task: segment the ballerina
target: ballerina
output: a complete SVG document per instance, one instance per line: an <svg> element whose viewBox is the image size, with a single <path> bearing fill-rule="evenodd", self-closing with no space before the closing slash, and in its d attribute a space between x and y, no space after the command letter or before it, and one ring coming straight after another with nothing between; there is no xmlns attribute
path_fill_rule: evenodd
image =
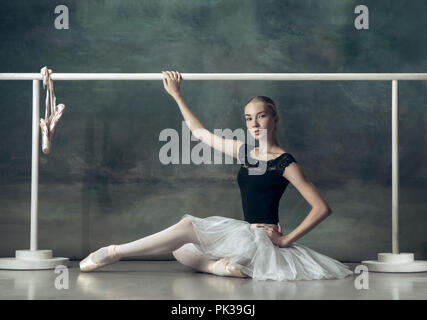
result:
<svg viewBox="0 0 427 320"><path fill-rule="evenodd" d="M241 193L244 221L221 216L211 216L203 219L186 213L176 224L159 232L129 243L104 247L92 253L79 263L81 271L88 272L116 262L125 257L171 253L181 263L197 271L223 276L250 278L257 280L303 280L343 278L354 273L347 266L338 261L295 242L331 214L332 210L316 188L305 176L300 165L291 154L281 148L276 138L276 125L279 119L277 109L273 100L264 96L256 96L249 100L244 109L247 129L256 140L266 139L267 143L256 148L239 140L225 139L207 130L191 111L185 102L180 92L180 82L182 78L178 71L163 71L163 84L165 89L175 100L191 131L197 139L218 150L241 161L241 165L237 178ZM313 208L306 217L291 233L284 235L278 217L279 201L290 181ZM261 167L262 161L267 170L261 175L249 175L249 169Z"/></svg>

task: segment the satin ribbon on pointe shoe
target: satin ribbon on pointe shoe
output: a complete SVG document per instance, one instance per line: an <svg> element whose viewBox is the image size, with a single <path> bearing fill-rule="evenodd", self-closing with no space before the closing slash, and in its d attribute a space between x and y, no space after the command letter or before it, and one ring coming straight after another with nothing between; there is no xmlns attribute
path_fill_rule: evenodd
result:
<svg viewBox="0 0 427 320"><path fill-rule="evenodd" d="M119 250L118 245L112 245L108 246L108 254L107 261L102 263L95 263L92 258L93 253L89 254L89 256L87 257L79 263L80 270L83 272L89 272L93 271L102 267L116 262L120 260L122 257Z"/></svg>
<svg viewBox="0 0 427 320"><path fill-rule="evenodd" d="M41 72L43 79L43 88L47 87L46 96L46 100L45 119L40 119L40 125L42 137L42 151L46 154L50 153L51 147L51 143L55 130L55 128L65 109L65 105L63 104L56 105L56 98L54 92L53 86L53 82L50 76L52 74L52 70L47 68L48 67L43 67L40 72ZM50 111L51 115L49 115L49 99L50 101Z"/></svg>

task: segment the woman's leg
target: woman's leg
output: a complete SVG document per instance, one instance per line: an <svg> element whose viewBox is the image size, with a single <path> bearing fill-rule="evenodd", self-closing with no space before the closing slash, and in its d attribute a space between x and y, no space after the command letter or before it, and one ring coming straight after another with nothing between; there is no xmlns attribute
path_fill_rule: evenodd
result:
<svg viewBox="0 0 427 320"><path fill-rule="evenodd" d="M221 276L241 277L245 278L248 275L243 274L238 266L230 266L228 260L229 259L225 257L217 260L210 259L206 256L200 255L184 247L181 247L173 252L174 257L181 263L189 267L202 272L209 273Z"/></svg>
<svg viewBox="0 0 427 320"><path fill-rule="evenodd" d="M177 223L157 233L147 236L135 241L116 246L116 250L121 258L135 256L154 255L170 253L187 243L191 243L200 244L194 230L191 220L187 218L184 218ZM108 247L103 247L93 253L93 261L96 263L103 263L108 261Z"/></svg>
<svg viewBox="0 0 427 320"><path fill-rule="evenodd" d="M209 259L207 256L199 255L187 249L184 246L172 252L174 257L182 264L199 271L207 273L212 273L210 267L216 260Z"/></svg>

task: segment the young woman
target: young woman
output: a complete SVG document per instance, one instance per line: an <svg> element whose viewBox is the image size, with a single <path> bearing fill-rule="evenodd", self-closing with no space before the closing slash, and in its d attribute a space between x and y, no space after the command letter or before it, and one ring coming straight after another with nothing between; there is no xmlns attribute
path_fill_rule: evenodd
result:
<svg viewBox="0 0 427 320"><path fill-rule="evenodd" d="M92 253L80 263L81 271L88 272L118 261L125 257L171 253L179 262L196 270L222 276L249 277L256 280L302 280L343 278L354 273L346 265L295 242L331 214L331 209L314 185L305 176L302 169L293 156L279 146L276 136L276 126L279 118L276 106L270 98L262 96L255 96L245 105L244 112L247 128L256 141L261 138L267 142L255 147L238 140L222 138L207 130L189 109L180 92L181 74L176 71L164 71L163 87L176 101L187 124L195 137L215 149L240 160L241 166L237 176L245 220L240 220L219 216L211 216L203 219L186 213L176 224L157 233L129 243L104 247ZM283 235L278 218L279 201L290 181L312 207L306 218L290 233ZM257 170L263 168L263 174L249 174L251 169Z"/></svg>

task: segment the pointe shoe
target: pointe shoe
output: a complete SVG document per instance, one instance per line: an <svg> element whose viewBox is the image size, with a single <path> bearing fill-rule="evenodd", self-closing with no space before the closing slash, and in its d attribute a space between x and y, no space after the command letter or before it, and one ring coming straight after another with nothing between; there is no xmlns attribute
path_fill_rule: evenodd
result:
<svg viewBox="0 0 427 320"><path fill-rule="evenodd" d="M245 278L249 277L246 274L242 273L240 266L241 265L235 264L232 265L228 264L226 265L226 269L232 276L236 277Z"/></svg>
<svg viewBox="0 0 427 320"><path fill-rule="evenodd" d="M93 262L92 257L93 253L89 254L89 256L87 257L79 263L80 269L83 272L90 272L112 263L119 261L122 257L118 249L118 245L110 245L108 248L108 253L107 262L101 263L97 263Z"/></svg>
<svg viewBox="0 0 427 320"><path fill-rule="evenodd" d="M211 264L208 268L210 273L222 276L227 276L245 278L247 277L247 275L243 274L237 264L231 265L230 266L229 260L231 260L227 257L224 257ZM222 272L216 271L216 265L219 264L223 264L226 272Z"/></svg>
<svg viewBox="0 0 427 320"><path fill-rule="evenodd" d="M45 121L45 119L40 119L40 125L42 136L42 149L43 153L47 154L50 152L51 146L50 140L49 137L49 132L48 127Z"/></svg>
<svg viewBox="0 0 427 320"><path fill-rule="evenodd" d="M50 122L49 125L49 129L50 139L52 139L53 138L56 126L59 120L63 114L65 109L65 105L64 104L60 104L56 106L55 106L54 110L55 109Z"/></svg>

